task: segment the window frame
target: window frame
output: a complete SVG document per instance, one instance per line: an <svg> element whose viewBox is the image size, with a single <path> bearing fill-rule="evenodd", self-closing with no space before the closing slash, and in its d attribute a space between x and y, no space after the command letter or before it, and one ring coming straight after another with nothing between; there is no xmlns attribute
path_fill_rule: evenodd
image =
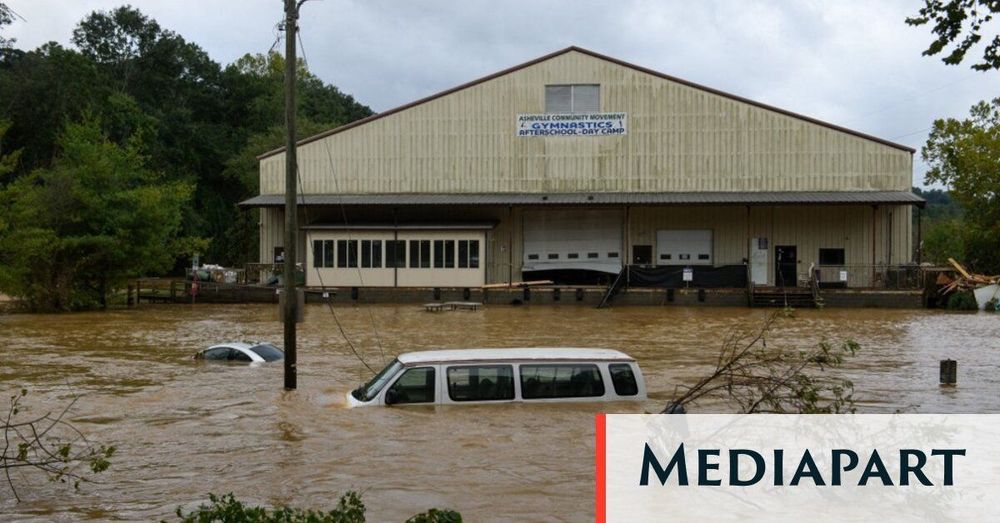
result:
<svg viewBox="0 0 1000 523"><path fill-rule="evenodd" d="M516 372L513 364L488 363L482 364L463 364L443 366L444 385L447 392L447 397L450 402L463 403L483 402L487 403L498 402L509 402L516 401L517 395L515 388L515 376ZM453 370L462 370L465 369L505 369L509 371L510 385L510 397L485 399L481 398L463 399L456 399L452 389L451 374ZM496 376L500 377L499 371ZM499 384L497 384L498 390L499 393Z"/></svg>
<svg viewBox="0 0 1000 523"><path fill-rule="evenodd" d="M844 266L846 263L846 248L819 248L817 255L817 266L833 267L840 266ZM835 253L839 250L839 255L840 263L824 263L824 253L830 254Z"/></svg>
<svg viewBox="0 0 1000 523"><path fill-rule="evenodd" d="M524 401L544 401L553 400L557 401L574 400L581 400L585 401L606 396L608 390L605 383L604 374L599 364L587 362L578 362L574 363L542 363L520 364L518 367L518 380L520 387L520 398ZM558 368L571 368L591 367L595 372L598 379L597 383L600 387L598 393L587 395L559 395L537 396L529 397L525 395L527 380L524 373L525 369L541 368L544 367L550 367L556 369L553 375L553 385L558 375ZM574 375L571 374L568 383L572 382Z"/></svg>
<svg viewBox="0 0 1000 523"><path fill-rule="evenodd" d="M627 363L609 363L607 366L609 377L612 383L612 387L618 397L628 397L637 396L639 393L639 388L638 381L636 377L636 373L631 364ZM631 378L631 384L634 388L634 392L627 394L621 392L618 380L615 379L616 371L616 367L626 371Z"/></svg>
<svg viewBox="0 0 1000 523"><path fill-rule="evenodd" d="M588 114L601 112L601 83L576 83L574 84L545 84L543 105L545 114ZM555 100L550 101L550 88L554 90L560 88L569 88L569 111L557 111L550 109L550 105L555 105ZM578 108L578 99L582 102L583 98L582 92L578 98L577 91L582 88L595 88L596 92L596 107L590 107Z"/></svg>
<svg viewBox="0 0 1000 523"><path fill-rule="evenodd" d="M404 367L398 373L394 380L385 387L382 396L382 403L388 406L399 405L432 405L438 403L439 392L438 379L439 381L438 367L433 365L420 365L422 366ZM423 370L428 369L431 373L432 390L431 391L432 397L430 401L413 402L411 401L394 403L390 405L385 401L388 394L403 378L408 373L415 370Z"/></svg>

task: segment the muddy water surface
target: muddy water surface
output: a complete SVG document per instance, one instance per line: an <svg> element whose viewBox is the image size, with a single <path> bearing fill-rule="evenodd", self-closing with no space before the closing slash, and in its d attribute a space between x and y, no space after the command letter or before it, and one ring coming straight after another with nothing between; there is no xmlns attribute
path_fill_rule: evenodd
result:
<svg viewBox="0 0 1000 523"><path fill-rule="evenodd" d="M343 393L371 375L342 337L328 308L310 305L300 330L299 391L283 392L281 365L254 368L194 362L190 355L213 342L243 340L282 341L275 307L267 306L145 306L137 310L81 314L0 316L0 390L4 397L24 386L33 413L56 409L78 395L71 420L94 440L120 448L110 470L77 494L26 476L20 505L0 485L0 520L145 520L170 518L176 506L192 507L212 493L233 492L246 501L330 508L344 489L363 490L371 521L398 521L433 506L459 509L468 520L581 521L593 519L593 414L599 411L640 412L660 409L678 384L692 383L708 371L724 338L734 329L758 326L766 311L723 308L662 308L490 307L478 312L427 313L415 306L337 307L337 314L349 338L373 368L400 352L431 348L542 346L612 347L637 357L646 375L651 401L641 405L519 406L343 409ZM808 347L822 339L854 338L863 348L843 372L855 382L862 412L1000 413L1000 315L954 314L933 311L807 310L777 324L768 345ZM938 360L949 357L959 361L959 387L944 390L937 385Z"/></svg>

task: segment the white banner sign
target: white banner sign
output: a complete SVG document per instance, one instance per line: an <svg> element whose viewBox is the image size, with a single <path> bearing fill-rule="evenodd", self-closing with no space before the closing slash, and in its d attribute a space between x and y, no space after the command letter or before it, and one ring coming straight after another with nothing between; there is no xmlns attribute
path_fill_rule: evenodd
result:
<svg viewBox="0 0 1000 523"><path fill-rule="evenodd" d="M590 114L522 114L517 116L516 126L517 136L526 137L577 136L614 136L627 134L627 113L592 113Z"/></svg>
<svg viewBox="0 0 1000 523"><path fill-rule="evenodd" d="M694 521L847 522L860 521L1000 521L1000 415L598 415L596 437L596 522Z"/></svg>

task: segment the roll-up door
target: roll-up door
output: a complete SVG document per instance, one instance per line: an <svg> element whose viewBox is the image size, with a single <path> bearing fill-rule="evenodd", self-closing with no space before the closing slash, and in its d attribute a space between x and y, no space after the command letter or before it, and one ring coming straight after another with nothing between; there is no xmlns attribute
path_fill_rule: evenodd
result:
<svg viewBox="0 0 1000 523"><path fill-rule="evenodd" d="M540 210L524 212L524 248L523 271L574 269L598 271L617 274L622 268L622 233L623 213L618 210Z"/></svg>
<svg viewBox="0 0 1000 523"><path fill-rule="evenodd" d="M712 230L691 229L693 230L657 230L657 251L656 264L661 265L713 265Z"/></svg>

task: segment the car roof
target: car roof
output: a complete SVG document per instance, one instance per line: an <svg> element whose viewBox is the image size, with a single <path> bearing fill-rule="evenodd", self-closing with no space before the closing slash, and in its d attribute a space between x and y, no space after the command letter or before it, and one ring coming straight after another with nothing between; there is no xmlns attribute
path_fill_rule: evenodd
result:
<svg viewBox="0 0 1000 523"><path fill-rule="evenodd" d="M244 350L246 350L259 344L250 344L242 342L231 342L229 343L222 343L208 347L206 350L222 347L233 348Z"/></svg>
<svg viewBox="0 0 1000 523"><path fill-rule="evenodd" d="M410 352L399 355L397 359L405 365L436 363L512 361L611 361L634 362L634 358L622 352L613 349L591 348L478 348L474 349L457 349Z"/></svg>

